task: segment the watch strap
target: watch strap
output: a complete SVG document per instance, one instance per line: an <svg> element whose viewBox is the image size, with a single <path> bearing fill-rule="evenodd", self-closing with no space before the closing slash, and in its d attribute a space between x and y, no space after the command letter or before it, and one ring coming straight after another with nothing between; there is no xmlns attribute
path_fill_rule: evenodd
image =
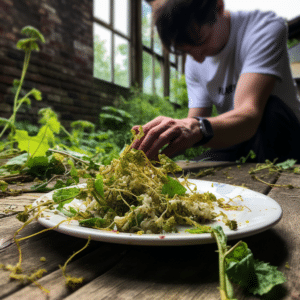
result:
<svg viewBox="0 0 300 300"><path fill-rule="evenodd" d="M193 117L199 121L200 129L203 137L202 138L199 142L193 145L193 147L195 147L206 144L207 143L212 139L214 135L212 126L210 122L205 118L201 117Z"/></svg>

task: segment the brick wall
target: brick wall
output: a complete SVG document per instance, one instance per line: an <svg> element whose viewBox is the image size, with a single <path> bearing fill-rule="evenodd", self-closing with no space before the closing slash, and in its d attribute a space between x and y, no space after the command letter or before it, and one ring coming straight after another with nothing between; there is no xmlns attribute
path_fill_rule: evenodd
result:
<svg viewBox="0 0 300 300"><path fill-rule="evenodd" d="M36 27L45 37L46 43L40 47L40 52L33 52L29 68L25 79L24 88L28 90L34 87L40 90L43 96L43 101L39 102L33 100L30 108L23 108L19 115L18 119L28 119L32 122L37 122L37 111L43 107L50 107L60 115L60 119L66 127L73 120L86 120L96 123L102 106L114 104L114 100L121 94L127 94L129 90L93 78L93 0L0 0L0 117L10 117L12 110L13 96L10 92L13 80L20 77L24 56L24 52L17 50L16 45L17 41L24 37L19 33L23 27L29 25Z"/></svg>

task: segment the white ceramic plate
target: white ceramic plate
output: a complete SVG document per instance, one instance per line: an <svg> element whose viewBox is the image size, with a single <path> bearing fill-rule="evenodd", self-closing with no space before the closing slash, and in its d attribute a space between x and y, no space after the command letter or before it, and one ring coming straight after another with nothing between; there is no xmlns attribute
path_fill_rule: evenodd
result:
<svg viewBox="0 0 300 300"><path fill-rule="evenodd" d="M235 219L238 223L238 229L234 231L230 230L220 219L208 224L211 225L218 225L222 226L229 240L238 239L256 234L266 230L278 223L282 216L282 210L278 203L269 197L257 192L244 188L220 183L189 179L189 182L196 184L198 192L210 192L216 195L217 198L232 199L238 204L247 207L241 211L223 211L228 215L229 219ZM128 233L120 233L89 228L79 226L77 221L71 221L69 224L65 223L61 224L56 230L62 233L73 236L87 239L90 235L92 240L114 243L125 244L140 245L165 246L188 245L214 243L215 241L210 234L192 234L184 232L188 227L180 226L179 233L165 234L146 234L140 235ZM44 213L44 217L39 218L37 222L46 227L53 227L66 218L65 216L48 211ZM52 199L53 191L36 200L35 204L42 200L47 200ZM78 185L78 187L82 187L86 185Z"/></svg>

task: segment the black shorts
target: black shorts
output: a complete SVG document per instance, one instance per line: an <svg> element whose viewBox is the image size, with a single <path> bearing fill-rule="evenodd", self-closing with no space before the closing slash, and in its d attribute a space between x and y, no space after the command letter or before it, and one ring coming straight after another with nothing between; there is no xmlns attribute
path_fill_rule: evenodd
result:
<svg viewBox="0 0 300 300"><path fill-rule="evenodd" d="M209 150L193 160L199 161L204 159L210 161L237 161L242 157L246 157L249 153L251 149L256 155L255 159L246 160L253 162L263 162L267 159L271 161L277 158L276 162L282 162L288 159L295 159L300 163L300 124L297 118L293 112L282 100L275 96L271 96L268 100L262 120L256 133L251 139L236 145L226 148L215 150L213 149Z"/></svg>

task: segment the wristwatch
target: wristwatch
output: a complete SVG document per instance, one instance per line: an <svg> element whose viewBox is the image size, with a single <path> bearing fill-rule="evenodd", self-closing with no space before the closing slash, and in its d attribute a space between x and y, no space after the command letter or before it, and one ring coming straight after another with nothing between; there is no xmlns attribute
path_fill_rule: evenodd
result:
<svg viewBox="0 0 300 300"><path fill-rule="evenodd" d="M193 117L199 121L200 129L203 136L201 140L197 143L192 146L195 147L206 144L207 143L212 139L214 135L213 130L211 124L206 118L200 117Z"/></svg>

